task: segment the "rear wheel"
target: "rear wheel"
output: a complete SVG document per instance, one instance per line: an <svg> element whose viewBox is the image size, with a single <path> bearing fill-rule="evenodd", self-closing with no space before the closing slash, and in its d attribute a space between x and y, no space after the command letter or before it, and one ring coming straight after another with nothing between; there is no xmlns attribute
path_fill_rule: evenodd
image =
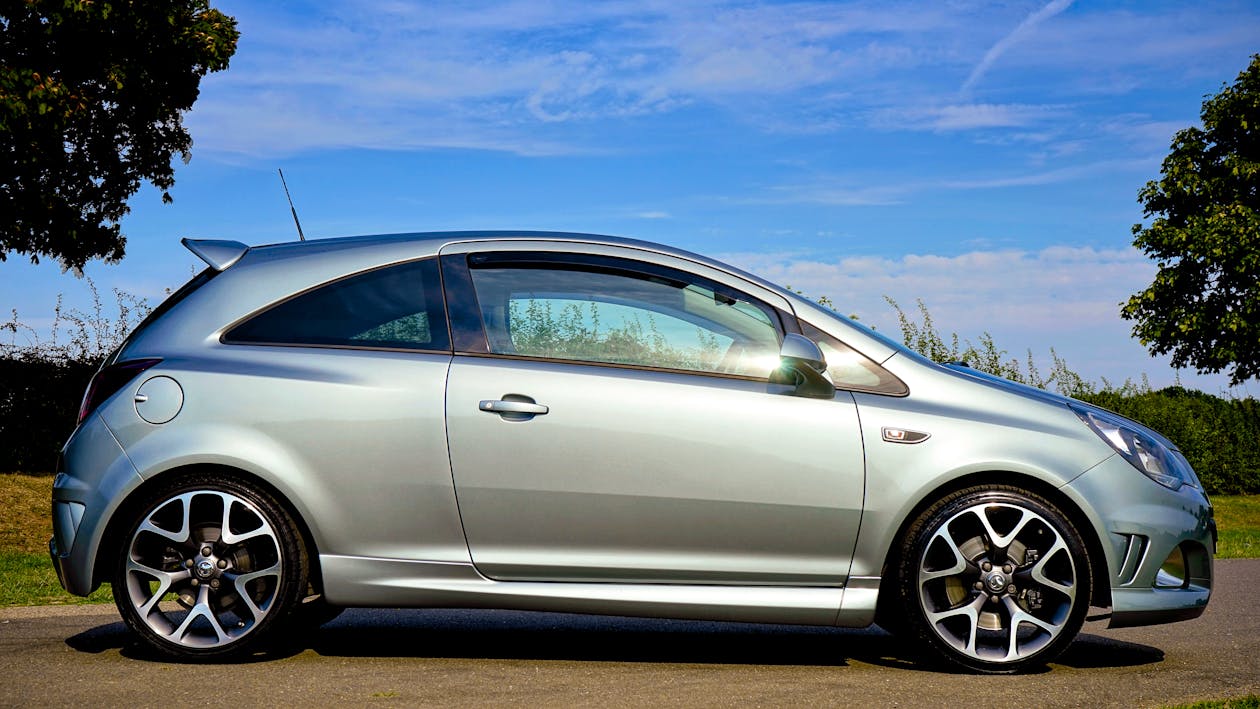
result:
<svg viewBox="0 0 1260 709"><path fill-rule="evenodd" d="M219 659L258 650L269 634L294 608L307 588L308 562L301 535L290 515L267 493L243 482L205 474L185 477L154 492L138 510L128 527L114 580L114 599L125 621L143 641L165 655L180 659Z"/></svg>
<svg viewBox="0 0 1260 709"><path fill-rule="evenodd" d="M906 548L899 563L898 589L907 629L940 659L977 672L1012 673L1047 663L1064 650L1079 631L1089 605L1091 576L1085 544L1067 517L1046 499L1016 488L994 486L955 492L923 512L907 531Z"/></svg>

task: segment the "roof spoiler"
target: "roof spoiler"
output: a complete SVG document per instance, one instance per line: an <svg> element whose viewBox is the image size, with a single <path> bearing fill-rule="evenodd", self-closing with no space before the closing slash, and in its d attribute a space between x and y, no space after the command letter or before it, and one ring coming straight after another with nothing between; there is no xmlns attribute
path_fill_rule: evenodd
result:
<svg viewBox="0 0 1260 709"><path fill-rule="evenodd" d="M180 240L184 246L215 270L220 272L235 264L251 247L236 241L224 240L194 239L184 238Z"/></svg>

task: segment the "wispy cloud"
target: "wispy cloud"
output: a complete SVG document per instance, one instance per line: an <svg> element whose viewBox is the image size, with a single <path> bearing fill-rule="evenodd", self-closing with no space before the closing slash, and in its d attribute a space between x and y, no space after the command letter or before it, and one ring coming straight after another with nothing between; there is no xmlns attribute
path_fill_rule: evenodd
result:
<svg viewBox="0 0 1260 709"><path fill-rule="evenodd" d="M1063 12L1072 5L1073 0L1053 0L1028 16L1013 30L1002 38L987 51L981 61L975 67L964 82L960 90L964 95L968 92L1004 53L1022 39L1029 35L1036 26L1050 18Z"/></svg>
<svg viewBox="0 0 1260 709"><path fill-rule="evenodd" d="M1140 158L1097 161L1077 164L1049 170L1002 176L947 179L937 184L940 188L958 190L991 189L1053 184L1111 173L1148 169L1158 164L1158 157L1150 156Z"/></svg>
<svg viewBox="0 0 1260 709"><path fill-rule="evenodd" d="M913 191L913 186L905 184L873 185L858 185L854 180L837 180L833 178L822 177L808 183L787 184L774 186L766 194L744 201L753 204L760 203L815 204L835 206L885 206L899 204L908 192Z"/></svg>
<svg viewBox="0 0 1260 709"><path fill-rule="evenodd" d="M222 0L225 9L239 18L243 39L230 71L206 78L201 99L188 118L200 151L262 156L326 149L480 149L532 155L585 154L618 149L590 125L607 122L629 125L671 115L716 115L764 133L801 135L846 134L874 125L883 129L975 134L1033 127L1079 111L1080 92L1137 90L1166 78L1167 68L1199 53L1246 45L1258 26L1254 14L1236 12L1226 31L1206 13L1160 8L1134 19L1128 11L1089 6L1047 23L1070 6L1069 0L1055 0L1024 17L976 63L966 48L983 44L992 21L1016 21L1004 5L805 0L787 3L727 0L565 3L519 0L493 0L483 3L336 0L300 5ZM1054 99L1016 90L984 102L959 101L954 78L970 69L964 94L1001 60L1018 57L1022 67L1053 68L1089 61L1091 71L1056 83Z"/></svg>
<svg viewBox="0 0 1260 709"><path fill-rule="evenodd" d="M833 175L814 176L812 181L778 185L770 189L769 194L745 201L749 203L791 203L857 207L897 205L913 201L918 194L946 191L965 191L990 190L1047 185L1103 176L1119 173L1148 171L1158 166L1160 158L1154 154L1140 157L1089 161L1056 168L994 174L955 174L945 177L890 180L887 176Z"/></svg>
<svg viewBox="0 0 1260 709"><path fill-rule="evenodd" d="M924 65L933 56L909 45L910 34L937 34L957 21L942 10L869 3L798 2L785 5L712 0L698 3L624 2L578 4L509 1L486 4L334 1L292 12L282 4L229 6L242 25L243 38L231 71L206 79L202 99L189 118L202 149L237 153L294 152L325 147L465 147L539 154L590 152L590 139L573 135L567 125L668 114L699 105L724 107L748 116L761 112L767 122L849 85L871 86L889 73ZM777 109L766 113L759 102L778 96Z"/></svg>
<svg viewBox="0 0 1260 709"><path fill-rule="evenodd" d="M997 128L1022 128L1046 122L1067 113L1069 107L1057 105L969 103L932 106L911 106L874 111L871 115L872 125L887 130L927 130L941 132L950 132Z"/></svg>

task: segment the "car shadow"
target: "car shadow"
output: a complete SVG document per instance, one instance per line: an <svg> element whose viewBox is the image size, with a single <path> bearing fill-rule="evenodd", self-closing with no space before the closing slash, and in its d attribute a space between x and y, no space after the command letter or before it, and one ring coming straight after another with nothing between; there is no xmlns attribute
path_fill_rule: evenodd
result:
<svg viewBox="0 0 1260 709"><path fill-rule="evenodd" d="M320 656L339 657L529 660L846 667L853 662L931 672L955 672L921 660L911 645L874 626L865 629L648 619L515 611L352 609L317 631L289 639L277 647L235 660L231 664L272 661L310 651ZM1161 662L1165 654L1158 648L1082 633L1054 664L1076 668L1126 667ZM67 639L66 644L79 652L98 653L115 650L127 658L165 663L165 659L138 641L123 623L115 622L90 629Z"/></svg>

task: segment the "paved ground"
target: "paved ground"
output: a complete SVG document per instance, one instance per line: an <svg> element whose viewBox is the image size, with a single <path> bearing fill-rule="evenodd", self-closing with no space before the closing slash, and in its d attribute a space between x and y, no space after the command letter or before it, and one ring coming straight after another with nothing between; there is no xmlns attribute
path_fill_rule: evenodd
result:
<svg viewBox="0 0 1260 709"><path fill-rule="evenodd" d="M1090 623L1064 656L1044 673L1015 677L978 677L937 672L914 664L901 644L879 631L647 620L491 611L351 611L316 634L306 648L264 661L229 665L191 666L156 662L135 645L111 606L0 609L0 664L6 677L0 689L0 706L67 705L217 706L367 704L444 705L709 705L784 706L793 705L1034 707L1041 706L1157 706L1260 692L1260 559L1217 562L1217 589L1208 611L1197 621L1147 628L1106 630L1103 623Z"/></svg>

